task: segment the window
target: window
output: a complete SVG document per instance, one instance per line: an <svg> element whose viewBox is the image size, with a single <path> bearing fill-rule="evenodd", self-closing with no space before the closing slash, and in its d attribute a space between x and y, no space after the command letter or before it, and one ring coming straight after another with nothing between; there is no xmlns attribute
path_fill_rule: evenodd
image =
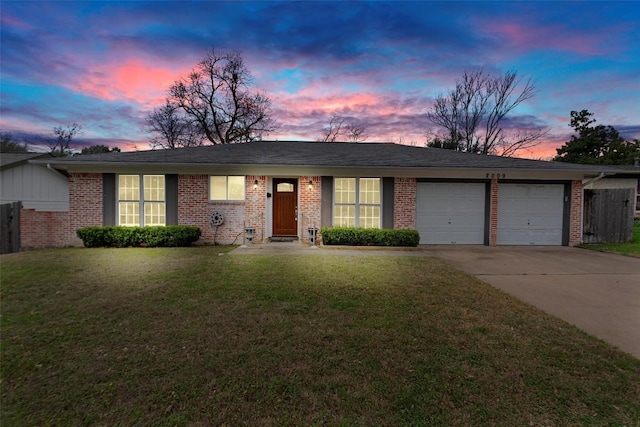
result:
<svg viewBox="0 0 640 427"><path fill-rule="evenodd" d="M334 183L334 226L372 228L380 228L380 178L335 178Z"/></svg>
<svg viewBox="0 0 640 427"><path fill-rule="evenodd" d="M119 175L118 180L118 224L125 226L142 226L165 225L165 177L162 175Z"/></svg>
<svg viewBox="0 0 640 427"><path fill-rule="evenodd" d="M210 176L210 200L245 200L245 176Z"/></svg>

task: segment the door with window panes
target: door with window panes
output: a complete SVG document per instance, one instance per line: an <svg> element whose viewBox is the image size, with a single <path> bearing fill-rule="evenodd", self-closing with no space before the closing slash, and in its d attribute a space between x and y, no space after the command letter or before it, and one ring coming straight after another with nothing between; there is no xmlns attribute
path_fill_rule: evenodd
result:
<svg viewBox="0 0 640 427"><path fill-rule="evenodd" d="M287 179L273 179L273 186L274 190L273 199L273 236L297 236L297 179Z"/></svg>

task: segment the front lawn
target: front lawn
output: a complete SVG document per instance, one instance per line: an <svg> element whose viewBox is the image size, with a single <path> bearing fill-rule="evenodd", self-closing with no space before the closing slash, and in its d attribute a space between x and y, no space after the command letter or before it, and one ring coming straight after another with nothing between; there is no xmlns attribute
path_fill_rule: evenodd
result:
<svg viewBox="0 0 640 427"><path fill-rule="evenodd" d="M303 255L296 256L228 255L223 247L168 249L71 249L28 252L1 256L1 419L4 426L142 425L165 426L197 425L260 426L285 425L373 426L422 425L638 425L640 421L640 361L433 258L389 256Z"/></svg>
<svg viewBox="0 0 640 427"><path fill-rule="evenodd" d="M585 244L579 246L582 248L603 252L606 252L636 257L640 257L640 220L635 219L633 227L633 241L628 243L619 243L597 244Z"/></svg>

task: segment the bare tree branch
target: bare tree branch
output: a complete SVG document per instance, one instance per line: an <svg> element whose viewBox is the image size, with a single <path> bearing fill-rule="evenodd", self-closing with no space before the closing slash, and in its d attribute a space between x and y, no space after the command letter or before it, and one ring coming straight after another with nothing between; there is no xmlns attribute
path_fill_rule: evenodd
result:
<svg viewBox="0 0 640 427"><path fill-rule="evenodd" d="M522 131L514 134L504 131L502 124L507 116L519 105L535 95L535 88L530 79L525 81L514 71L509 71L501 76L492 76L480 71L465 72L460 80L456 82L456 88L445 94L438 95L426 116L429 121L444 130L444 134L437 135L428 146L453 149L461 151L485 154L498 154L504 156L514 156L518 150L529 149L539 143L538 139L547 133L547 129L536 129L532 131Z"/></svg>
<svg viewBox="0 0 640 427"><path fill-rule="evenodd" d="M79 124L74 122L66 125L66 127L59 126L53 128L53 139L47 144L51 155L57 157L66 156L72 154L72 148L71 146L73 138L81 134L82 128Z"/></svg>
<svg viewBox="0 0 640 427"><path fill-rule="evenodd" d="M197 123L205 138L213 144L226 144L238 142L247 142L259 139L265 134L272 131L277 127L271 116L271 102L268 96L262 93L251 93L247 88L252 82L251 74L245 65L241 54L237 52L218 52L212 49L188 76L175 82L169 89L169 100L183 109L185 113Z"/></svg>
<svg viewBox="0 0 640 427"><path fill-rule="evenodd" d="M152 148L173 149L183 147L198 146L203 144L203 134L197 122L181 113L181 108L167 100L165 106L156 109L147 116L145 120L147 131L154 135L151 139L151 144Z"/></svg>

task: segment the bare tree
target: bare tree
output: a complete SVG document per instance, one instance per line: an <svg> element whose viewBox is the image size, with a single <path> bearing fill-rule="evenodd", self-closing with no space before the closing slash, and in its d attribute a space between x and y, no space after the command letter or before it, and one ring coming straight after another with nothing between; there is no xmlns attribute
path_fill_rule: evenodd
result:
<svg viewBox="0 0 640 427"><path fill-rule="evenodd" d="M177 105L172 103L167 100L166 104L162 107L154 109L145 119L146 127L147 131L153 134L151 141L152 148L174 149L176 148L202 145L203 141L203 134L195 121L184 115L181 108Z"/></svg>
<svg viewBox="0 0 640 427"><path fill-rule="evenodd" d="M47 144L49 148L49 154L56 157L66 156L72 154L72 150L71 145L74 137L78 136L81 132L82 128L79 124L74 122L66 125L66 127L59 126L53 128L53 139Z"/></svg>
<svg viewBox="0 0 640 427"><path fill-rule="evenodd" d="M336 142L342 130L342 126L344 125L345 119L337 115L338 114L333 114L330 120L328 125L323 128L322 134L318 140L320 142Z"/></svg>
<svg viewBox="0 0 640 427"><path fill-rule="evenodd" d="M349 121L344 117L334 114L333 113L328 125L323 128L321 136L318 139L319 142L337 142L341 137L350 142L362 142L366 140L366 127L362 124L355 121Z"/></svg>
<svg viewBox="0 0 640 427"><path fill-rule="evenodd" d="M517 151L530 148L538 144L538 139L546 134L547 130L539 127L521 130L517 132L506 132L503 125L505 119L519 104L535 96L535 87L530 78L525 80L514 71L509 71L501 76L491 76L480 70L471 72L465 72L460 80L456 82L456 88L445 94L439 94L427 115L428 121L445 130L445 134L437 137L438 144L430 143L429 146L444 146L461 151L508 156L514 155Z"/></svg>
<svg viewBox="0 0 640 427"><path fill-rule="evenodd" d="M248 87L252 81L251 75L239 52L220 53L212 49L196 66L188 76L175 82L169 89L169 101L183 109L187 116L195 122L206 138L213 144L226 144L240 142L249 142L261 138L265 134L275 129L275 123L271 117L271 101L267 95L259 92L249 92Z"/></svg>
<svg viewBox="0 0 640 427"><path fill-rule="evenodd" d="M357 143L366 141L367 137L365 134L366 132L366 128L363 123L357 122L348 122L345 127L345 131L348 141Z"/></svg>

